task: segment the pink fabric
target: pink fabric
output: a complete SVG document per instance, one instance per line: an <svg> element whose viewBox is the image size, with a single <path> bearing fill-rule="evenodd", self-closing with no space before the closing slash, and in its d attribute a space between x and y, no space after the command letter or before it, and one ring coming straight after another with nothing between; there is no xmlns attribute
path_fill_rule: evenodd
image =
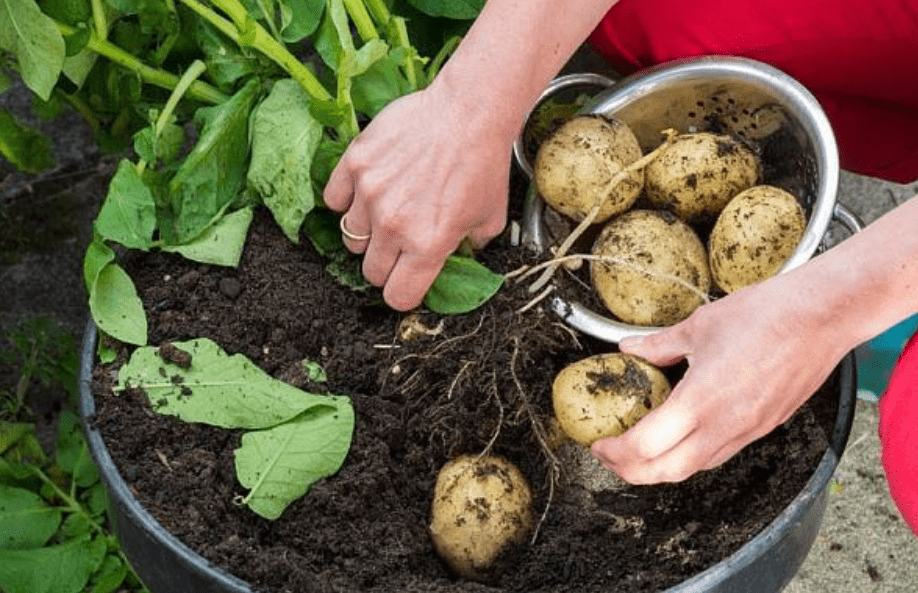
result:
<svg viewBox="0 0 918 593"><path fill-rule="evenodd" d="M769 63L797 79L817 97L831 121L839 143L842 167L855 172L902 183L918 180L918 0L703 0L690 2L667 0L622 0L612 8L590 38L591 45L621 73L683 57L711 54L743 56Z"/></svg>
<svg viewBox="0 0 918 593"><path fill-rule="evenodd" d="M882 460L891 494L904 518L913 531L918 535L918 334L915 334L906 346L893 372L886 390L880 402L880 437L882 445Z"/></svg>

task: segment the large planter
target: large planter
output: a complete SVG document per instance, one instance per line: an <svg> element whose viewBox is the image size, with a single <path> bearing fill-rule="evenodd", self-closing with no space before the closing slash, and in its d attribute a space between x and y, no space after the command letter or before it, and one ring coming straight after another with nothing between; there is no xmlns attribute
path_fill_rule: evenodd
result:
<svg viewBox="0 0 918 593"><path fill-rule="evenodd" d="M810 549L823 519L830 481L847 443L853 417L856 391L856 369L853 355L848 355L839 366L838 412L830 438L831 443L806 485L786 508L771 524L733 554L695 576L667 590L673 593L704 592L769 593L780 591L796 573ZM108 491L113 528L129 560L141 579L153 593L209 592L238 593L254 591L250 585L215 566L167 532L140 504L117 469L101 435L94 427L95 404L90 388L95 361L96 328L90 323L86 330L82 350L80 380L80 409L90 450Z"/></svg>

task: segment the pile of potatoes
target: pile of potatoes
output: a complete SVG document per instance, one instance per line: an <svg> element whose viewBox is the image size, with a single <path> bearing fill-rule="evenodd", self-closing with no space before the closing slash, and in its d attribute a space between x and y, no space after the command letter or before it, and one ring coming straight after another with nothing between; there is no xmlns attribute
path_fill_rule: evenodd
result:
<svg viewBox="0 0 918 593"><path fill-rule="evenodd" d="M537 152L534 167L535 188L549 207L575 221L582 221L595 204L601 204L594 222L604 224L592 248L591 281L603 304L622 322L642 326L669 326L684 319L719 290L727 294L775 275L793 253L804 234L807 219L797 199L785 190L762 183L762 166L756 153L750 146L728 135L706 132L678 134L646 167L628 171L621 182L611 184L613 177L643 157L638 141L626 124L614 117L590 114L574 116L544 141ZM704 241L698 229L706 229Z"/></svg>

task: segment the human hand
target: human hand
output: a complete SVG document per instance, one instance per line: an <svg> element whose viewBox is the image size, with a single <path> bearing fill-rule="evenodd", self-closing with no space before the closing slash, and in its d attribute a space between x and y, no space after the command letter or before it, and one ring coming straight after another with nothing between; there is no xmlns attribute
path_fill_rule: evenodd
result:
<svg viewBox="0 0 918 593"><path fill-rule="evenodd" d="M665 402L620 437L597 441L591 449L605 466L633 485L683 481L698 471L719 466L751 442L767 434L784 421L819 388L845 353L844 345L803 306L805 298L789 299L781 281L775 280L746 288L698 309L686 321L645 337L622 340L620 350L642 357L659 366L668 366L685 358L690 366Z"/></svg>
<svg viewBox="0 0 918 593"><path fill-rule="evenodd" d="M419 305L447 258L466 237L473 247L482 247L503 229L506 219L512 138L489 129L483 115L469 113L439 90L430 87L423 91L403 97L389 105L354 140L335 169L324 191L324 199L329 208L346 213L345 227L353 236L369 235L368 241L345 237L345 244L353 253L364 253L363 274L372 285L383 287L384 300L396 310L408 310Z"/></svg>

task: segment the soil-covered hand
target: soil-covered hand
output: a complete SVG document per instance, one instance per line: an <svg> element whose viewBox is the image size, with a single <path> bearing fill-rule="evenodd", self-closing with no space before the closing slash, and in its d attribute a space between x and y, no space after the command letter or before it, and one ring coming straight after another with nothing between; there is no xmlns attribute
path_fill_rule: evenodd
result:
<svg viewBox="0 0 918 593"><path fill-rule="evenodd" d="M763 436L782 423L819 388L845 353L845 347L801 308L781 296L786 287L780 282L767 282L740 291L697 309L686 321L642 338L626 339L619 345L623 351L643 357L661 367L686 359L690 366L665 403L620 437L597 441L591 449L604 465L630 483L641 484L683 481L698 471L718 467L750 442Z"/></svg>
<svg viewBox="0 0 918 593"><path fill-rule="evenodd" d="M352 235L370 235L368 240L345 239L346 246L354 253L365 253L362 272L371 284L382 287L384 300L396 310L407 310L417 306L440 271L446 259L466 237L473 247L481 247L500 232L505 226L512 138L486 130L487 117L472 112L435 84L426 90L402 98L389 105L352 143L331 176L324 193L326 204L333 209L346 213L345 227Z"/></svg>

